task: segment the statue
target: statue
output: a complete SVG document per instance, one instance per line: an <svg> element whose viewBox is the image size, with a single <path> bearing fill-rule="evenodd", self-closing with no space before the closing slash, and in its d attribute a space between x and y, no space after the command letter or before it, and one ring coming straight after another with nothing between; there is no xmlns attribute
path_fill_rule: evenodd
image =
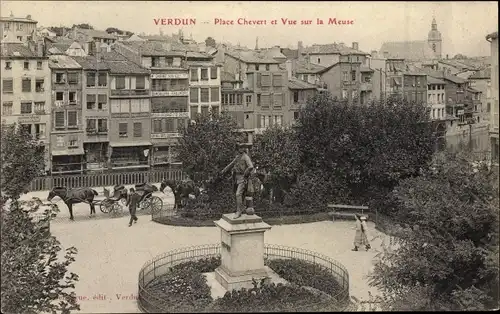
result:
<svg viewBox="0 0 500 314"><path fill-rule="evenodd" d="M253 164L248 154L247 148L251 145L242 143L236 145L237 151L237 155L229 165L228 165L222 170L221 175L225 175L230 170L232 170L232 174L234 185L234 191L236 198L236 213L234 218L238 218L241 217L244 205L243 200L243 195L245 195L245 201L249 204L246 204L245 209L246 214L250 215L254 214L252 193L253 187L251 183L250 176L254 168Z"/></svg>

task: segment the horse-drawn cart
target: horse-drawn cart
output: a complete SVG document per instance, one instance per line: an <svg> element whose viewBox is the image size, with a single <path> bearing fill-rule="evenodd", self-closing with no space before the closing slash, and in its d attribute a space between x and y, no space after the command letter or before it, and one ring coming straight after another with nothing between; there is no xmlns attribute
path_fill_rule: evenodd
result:
<svg viewBox="0 0 500 314"><path fill-rule="evenodd" d="M110 191L105 188L104 190L104 194L106 198L100 204L100 208L101 212L105 213L116 214L122 211L123 207L126 205L128 194L126 188L122 185L118 185L114 187L114 192L113 196L110 196ZM156 196L153 196L152 193L159 190L153 185L145 183L141 184L136 184L135 187L137 193L141 195L141 199L139 203L139 207L138 210L151 209L152 212L156 212L162 209L163 203L162 199Z"/></svg>

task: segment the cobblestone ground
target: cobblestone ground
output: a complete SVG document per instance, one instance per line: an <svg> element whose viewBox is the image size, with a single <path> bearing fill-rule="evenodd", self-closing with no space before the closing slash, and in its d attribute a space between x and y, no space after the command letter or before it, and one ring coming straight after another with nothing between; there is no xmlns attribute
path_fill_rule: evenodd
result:
<svg viewBox="0 0 500 314"><path fill-rule="evenodd" d="M216 243L220 242L220 234L216 227L177 227L158 224L152 221L149 215L140 215L138 223L128 228L128 216L111 218L97 209L97 218L88 218L89 212L88 205L80 204L75 206L74 211L75 221L70 221L68 210L62 202L57 202L61 210L58 218L51 225L51 231L62 243L63 249L74 245L79 251L71 270L79 275L80 279L76 286L76 293L80 301L81 313L140 313L137 306L138 274L144 263L158 255L174 249L191 246ZM275 226L264 235L266 243L302 248L318 252L339 261L348 269L350 277L350 294L359 299L368 299L368 291L376 295L376 291L368 286L366 276L371 270L374 257L381 249L381 237L374 240L370 251L351 251L354 234L354 223L347 221L325 221L307 224ZM169 191L165 194L158 192L158 196L162 197L165 203L173 204L173 196ZM36 192L22 197L26 199L35 196L45 200L48 192ZM369 224L372 236L384 236L374 230L373 224Z"/></svg>

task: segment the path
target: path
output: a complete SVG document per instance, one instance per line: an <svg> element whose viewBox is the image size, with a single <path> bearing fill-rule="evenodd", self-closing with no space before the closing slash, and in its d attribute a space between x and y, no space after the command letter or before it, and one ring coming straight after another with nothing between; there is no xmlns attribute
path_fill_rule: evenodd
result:
<svg viewBox="0 0 500 314"><path fill-rule="evenodd" d="M191 246L216 243L220 241L219 229L212 227L178 227L162 225L151 221L150 216L139 216L138 224L128 227L128 217L101 219L85 219L88 214L88 206L79 204L74 212L76 221L72 222L67 219L58 219L51 224L51 231L61 241L63 248L74 246L79 250L71 270L80 276L80 280L76 285L75 291L80 301L81 313L101 313L105 312L124 313L140 313L136 303L138 274L144 263L156 256L171 250ZM349 270L351 295L364 299L368 299L368 291L375 292L368 287L365 277L372 268L372 261L380 247L380 238L372 244L373 250L368 252L363 251L355 252L351 251L354 234L353 222L341 221L325 221L307 224L275 226L265 235L266 243L296 247L315 251L330 257L342 263ZM62 218L68 218L67 208L62 208L61 213ZM373 235L379 235L373 225L368 224ZM164 200L173 202L172 195L163 195Z"/></svg>

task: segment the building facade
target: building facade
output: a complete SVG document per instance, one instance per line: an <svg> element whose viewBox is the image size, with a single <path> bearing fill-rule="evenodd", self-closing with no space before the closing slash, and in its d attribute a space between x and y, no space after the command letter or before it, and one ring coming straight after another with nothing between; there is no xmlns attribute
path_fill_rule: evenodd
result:
<svg viewBox="0 0 500 314"><path fill-rule="evenodd" d="M50 141L52 161L51 174L83 173L84 169L84 158L83 141L84 133L82 117L82 68L76 61L69 57L64 55L51 55L49 65L52 71L50 76L52 89L52 104L51 108L52 118L52 124Z"/></svg>
<svg viewBox="0 0 500 314"><path fill-rule="evenodd" d="M490 116L492 104L492 95L491 72L491 67L478 71L473 74L469 77L469 83L471 87L481 92L481 103L477 111L477 117L479 122L485 122L485 123L490 121Z"/></svg>
<svg viewBox="0 0 500 314"><path fill-rule="evenodd" d="M289 94L290 112L289 110L291 124L295 124L299 118L301 110L303 110L310 99L315 97L318 93L318 89L316 85L305 82L296 78L290 78L288 82Z"/></svg>
<svg viewBox="0 0 500 314"><path fill-rule="evenodd" d="M221 81L221 107L222 111L227 112L236 122L241 131L253 132L257 126L255 116L255 98L252 91L247 88L242 88L242 81L237 79L230 73L226 72L222 72Z"/></svg>
<svg viewBox="0 0 500 314"><path fill-rule="evenodd" d="M485 39L491 43L491 91L492 89L491 98L490 135L490 140L492 159L492 164L499 165L499 77L498 54L498 32L490 34Z"/></svg>
<svg viewBox="0 0 500 314"><path fill-rule="evenodd" d="M446 119L446 95L445 88L446 82L442 80L431 77L427 77L427 103L429 107L430 111L430 118L433 120L442 120Z"/></svg>
<svg viewBox="0 0 500 314"><path fill-rule="evenodd" d="M38 140L43 144L45 155L45 170L50 172L50 150L51 112L51 86L49 62L48 57L43 56L42 49L34 52L21 43L2 43L1 48L2 55L1 56L1 93L2 103L1 114L2 124L11 124L16 123L22 126Z"/></svg>
<svg viewBox="0 0 500 314"><path fill-rule="evenodd" d="M10 37L14 38L21 42L26 42L30 41L35 40L36 32L36 26L38 22L32 19L30 14L24 18L14 17L12 14L8 17L0 17L0 38L3 39Z"/></svg>

